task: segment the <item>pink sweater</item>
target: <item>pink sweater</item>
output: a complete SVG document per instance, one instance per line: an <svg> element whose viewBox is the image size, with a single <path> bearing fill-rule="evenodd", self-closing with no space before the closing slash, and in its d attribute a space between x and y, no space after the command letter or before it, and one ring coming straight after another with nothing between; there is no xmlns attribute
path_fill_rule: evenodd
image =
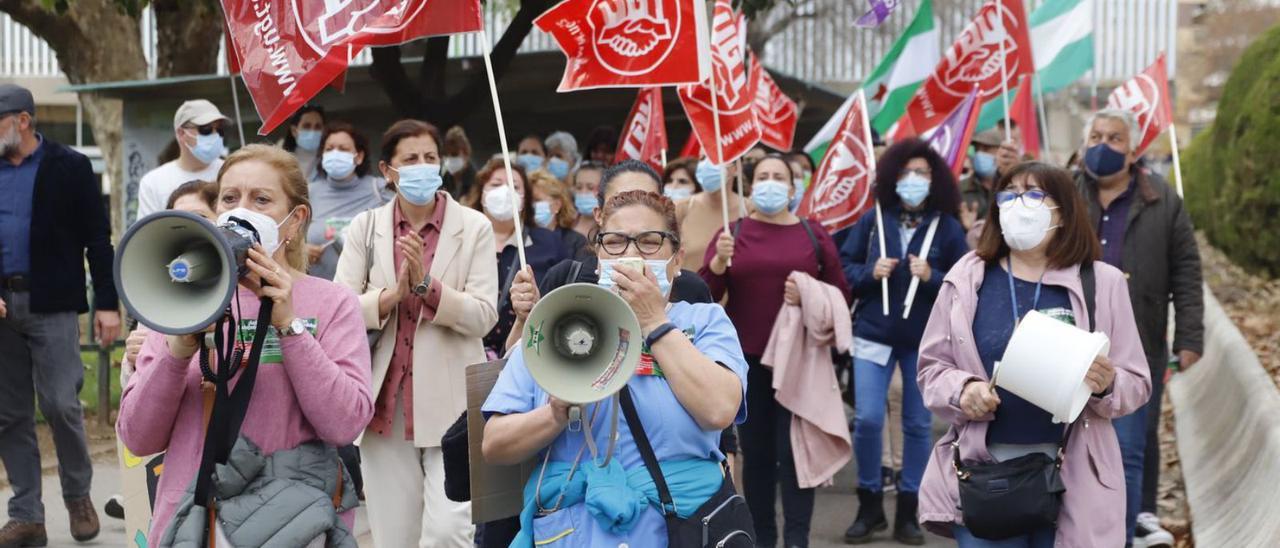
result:
<svg viewBox="0 0 1280 548"><path fill-rule="evenodd" d="M356 296L346 287L314 277L307 277L294 281L293 306L296 317L317 320L317 337L306 334L285 338L280 346L284 364L261 364L241 433L257 444L266 455L317 439L336 446L350 444L371 420L373 406L370 385L370 358L364 324ZM197 360L177 360L170 356L164 334L151 333L137 359L137 369L123 392L116 428L123 444L136 454L143 455L166 451L165 468L159 482L149 537L153 544L160 540L184 494L194 479L203 446L203 396L199 387L201 376ZM240 309L244 318L256 318L260 306L253 292L240 288ZM349 511L343 518L351 526L355 514Z"/></svg>
<svg viewBox="0 0 1280 548"><path fill-rule="evenodd" d="M776 401L792 413L790 434L798 484L802 488L813 488L830 484L835 474L852 458L852 443L830 351L833 347L842 352L848 351L852 344L852 321L841 289L800 272L790 275L796 280L800 295L800 306L782 304L761 361L763 365L773 368L773 387Z"/></svg>

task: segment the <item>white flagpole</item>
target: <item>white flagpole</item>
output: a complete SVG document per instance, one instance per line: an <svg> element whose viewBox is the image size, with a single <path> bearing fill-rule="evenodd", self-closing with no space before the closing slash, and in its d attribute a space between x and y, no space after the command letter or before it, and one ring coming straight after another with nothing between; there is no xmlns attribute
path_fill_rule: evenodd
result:
<svg viewBox="0 0 1280 548"><path fill-rule="evenodd" d="M1007 36L1007 31L1004 24L1003 15L999 9L997 9L997 17L1000 22L1000 39L1002 102L1004 113L1004 118L1005 140L1008 141L1012 139L1011 132L1010 107L1007 66L1007 53L1005 44Z"/></svg>
<svg viewBox="0 0 1280 548"><path fill-rule="evenodd" d="M939 217L935 217L928 227L921 249L921 257L927 261L929 254L939 221ZM912 275L912 277L906 297L902 319L908 319L921 279Z"/></svg>
<svg viewBox="0 0 1280 548"><path fill-rule="evenodd" d="M664 148L660 150L661 161L664 168L665 169L667 165L667 150Z"/></svg>
<svg viewBox="0 0 1280 548"><path fill-rule="evenodd" d="M877 227L878 241L881 253L881 258L887 258L887 247L884 232L884 223L882 209L878 199L875 204L875 211ZM886 317L890 314L889 303L888 276L881 279L882 295L882 305L883 313Z"/></svg>
<svg viewBox="0 0 1280 548"><path fill-rule="evenodd" d="M1168 129L1171 142L1171 149L1173 166L1173 170L1177 193L1181 199L1183 196L1183 186L1182 175L1180 165L1178 143L1175 125L1171 121Z"/></svg>
<svg viewBox="0 0 1280 548"><path fill-rule="evenodd" d="M236 75L230 74L229 80L233 98L233 105L235 110L236 122L236 126L240 143L241 149L246 145L242 122L241 108L238 96L238 89L236 85Z"/></svg>
<svg viewBox="0 0 1280 548"><path fill-rule="evenodd" d="M1050 135L1041 80L1038 74L1033 74L1032 78L1035 84L1039 113L1040 122L1042 130L1042 147L1044 156L1047 161L1051 149L1050 142Z"/></svg>
<svg viewBox="0 0 1280 548"><path fill-rule="evenodd" d="M517 241L517 248L521 271L527 266L524 245L524 239L520 206L523 201L519 199L514 184L512 169L504 123L490 57L490 46L486 30L482 29L478 32L481 41L484 61L487 76L495 115L502 154L507 185L512 197L516 202L514 225L514 235Z"/></svg>

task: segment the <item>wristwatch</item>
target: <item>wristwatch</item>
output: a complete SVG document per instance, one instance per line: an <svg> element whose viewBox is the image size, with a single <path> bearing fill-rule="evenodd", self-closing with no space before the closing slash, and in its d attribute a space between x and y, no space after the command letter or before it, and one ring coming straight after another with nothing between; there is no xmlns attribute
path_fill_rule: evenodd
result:
<svg viewBox="0 0 1280 548"><path fill-rule="evenodd" d="M412 288L412 292L419 297L425 296L428 292L431 284L431 278L430 274L426 274L422 282Z"/></svg>
<svg viewBox="0 0 1280 548"><path fill-rule="evenodd" d="M278 330L281 338L296 336L306 332L306 324L301 318L295 318L283 329Z"/></svg>

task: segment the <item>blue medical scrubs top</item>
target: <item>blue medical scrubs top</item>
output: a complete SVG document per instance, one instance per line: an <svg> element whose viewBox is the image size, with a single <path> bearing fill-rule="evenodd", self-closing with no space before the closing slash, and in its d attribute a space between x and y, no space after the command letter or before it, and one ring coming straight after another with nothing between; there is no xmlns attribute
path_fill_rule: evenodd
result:
<svg viewBox="0 0 1280 548"><path fill-rule="evenodd" d="M723 460L724 456L719 449L720 430L704 431L679 402L664 377L638 374L628 382L642 423L658 459L664 461L696 459ZM740 424L746 420L746 378L747 366L735 329L720 305L677 302L668 310L669 320L682 331L704 355L734 372L741 384L744 395L734 422ZM557 542L556 546L615 546L625 543L632 547L666 546L666 525L660 513L650 505L627 536L618 536L607 533L587 512L585 505L579 504L542 519L564 520L573 524L576 532ZM534 381L525 364L522 352L513 352L481 410L487 415L525 413L547 404L548 396ZM644 465L624 417L619 416L618 437L615 456L627 471ZM584 442L584 433L565 430L550 445L550 460L572 462ZM593 415L596 405L602 406L591 429L595 442L602 454L608 446L610 399L584 408L584 419ZM585 451L581 466L590 466L590 451Z"/></svg>

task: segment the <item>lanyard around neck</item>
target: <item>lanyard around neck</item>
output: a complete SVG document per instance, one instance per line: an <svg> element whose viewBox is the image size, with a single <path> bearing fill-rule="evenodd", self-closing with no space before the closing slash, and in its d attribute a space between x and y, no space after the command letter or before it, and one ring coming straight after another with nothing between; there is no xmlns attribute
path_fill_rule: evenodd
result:
<svg viewBox="0 0 1280 548"><path fill-rule="evenodd" d="M1011 257L1007 259L1007 275L1011 299L1013 323L1015 330L1020 320L1016 290L1013 277ZM1036 283L1032 305L1030 310L1036 310L1041 293L1044 273Z"/></svg>

